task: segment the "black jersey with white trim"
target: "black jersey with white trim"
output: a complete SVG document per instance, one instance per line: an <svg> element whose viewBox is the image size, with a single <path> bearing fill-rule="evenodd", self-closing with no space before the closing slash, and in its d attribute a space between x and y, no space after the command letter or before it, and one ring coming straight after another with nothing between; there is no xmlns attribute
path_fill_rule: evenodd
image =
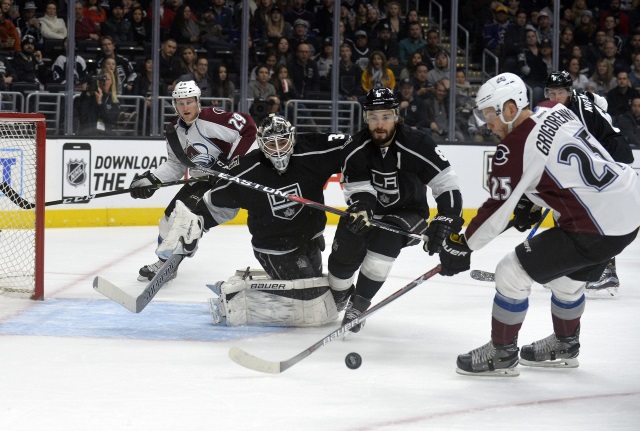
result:
<svg viewBox="0 0 640 431"><path fill-rule="evenodd" d="M382 150L372 143L370 131L366 128L356 133L342 151L342 179L346 202L350 204L357 201L367 202L370 208L375 208L374 213L380 215L388 214L399 208L411 208L419 211L428 219L427 186L431 187L439 212L460 215L462 208L462 199L456 174L449 162L433 140L424 133L413 129L406 125L398 124L392 144Z"/></svg>
<svg viewBox="0 0 640 431"><path fill-rule="evenodd" d="M267 253L272 252L276 254L294 250L322 233L327 220L325 212L295 203L281 197L243 187L231 182L220 181L204 197L212 213L225 214L224 208L242 208L248 211L248 227L252 236L252 244L255 249ZM232 161L229 174L263 185L324 204L324 186L332 175L340 172L340 150L350 136L342 134L297 134L296 144L286 172L279 174L260 150L255 150ZM218 217L215 219L219 223L227 221Z"/></svg>

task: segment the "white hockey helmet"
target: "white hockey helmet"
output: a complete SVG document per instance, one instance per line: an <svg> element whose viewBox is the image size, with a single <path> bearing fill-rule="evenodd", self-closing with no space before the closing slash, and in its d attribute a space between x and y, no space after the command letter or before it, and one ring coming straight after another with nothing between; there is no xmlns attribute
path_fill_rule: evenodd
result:
<svg viewBox="0 0 640 431"><path fill-rule="evenodd" d="M286 172L295 144L295 128L283 117L272 113L260 123L257 132L257 140L260 149L271 162L279 174Z"/></svg>
<svg viewBox="0 0 640 431"><path fill-rule="evenodd" d="M172 104L175 110L177 115L179 115L176 105L176 100L191 97L195 97L198 105L198 112L200 112L201 106L200 107L201 90L193 80L188 81L182 81L177 83L172 93Z"/></svg>
<svg viewBox="0 0 640 431"><path fill-rule="evenodd" d="M529 104L526 85L521 78L514 74L510 73L502 73L490 79L481 86L476 97L476 106L474 113L478 121L482 124L488 123L482 112L483 109L490 108L494 108L497 116L509 127L509 131L511 131L513 122L518 118L524 108L526 108ZM513 101L519 110L514 119L510 122L506 121L503 115L503 110L504 104L510 100Z"/></svg>

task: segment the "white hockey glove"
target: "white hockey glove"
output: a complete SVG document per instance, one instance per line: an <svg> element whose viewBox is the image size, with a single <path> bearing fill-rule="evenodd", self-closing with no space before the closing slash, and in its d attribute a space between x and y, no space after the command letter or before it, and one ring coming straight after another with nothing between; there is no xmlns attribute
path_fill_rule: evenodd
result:
<svg viewBox="0 0 640 431"><path fill-rule="evenodd" d="M130 193L131 197L135 199L145 199L150 198L154 194L157 189L153 188L149 189L138 189L142 187L161 184L162 182L153 174L149 170L140 175L136 173L130 187L131 188Z"/></svg>
<svg viewBox="0 0 640 431"><path fill-rule="evenodd" d="M202 216L198 216L193 213L178 199L174 210L169 220L170 226L169 232L165 239L157 246L156 253L159 258L167 260L173 254L181 254L191 258L197 250L198 241L201 237L203 232L204 220Z"/></svg>

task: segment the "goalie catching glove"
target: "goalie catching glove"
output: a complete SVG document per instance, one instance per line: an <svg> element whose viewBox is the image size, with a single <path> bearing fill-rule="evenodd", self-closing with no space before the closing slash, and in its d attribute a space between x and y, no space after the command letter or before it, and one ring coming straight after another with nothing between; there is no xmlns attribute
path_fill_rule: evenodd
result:
<svg viewBox="0 0 640 431"><path fill-rule="evenodd" d="M345 225L348 230L358 235L363 235L369 231L372 227L370 220L373 216L373 212L365 202L355 202L348 207L347 212L349 213L345 220Z"/></svg>
<svg viewBox="0 0 640 431"><path fill-rule="evenodd" d="M169 230L168 234L157 247L156 252L157 256L163 260L167 260L173 254L181 254L191 258L194 255L197 249L198 242L202 235L204 230L204 220L202 216L199 216L191 212L182 201L177 199L174 210L169 218Z"/></svg>
<svg viewBox="0 0 640 431"><path fill-rule="evenodd" d="M441 252L444 241L452 234L457 234L461 229L464 223L464 218L454 215L441 214L439 213L433 218L426 231L426 235L428 239L423 246L424 250L431 255Z"/></svg>
<svg viewBox="0 0 640 431"><path fill-rule="evenodd" d="M470 257L472 250L468 247L465 239L463 235L451 234L443 243L442 251L440 253L441 269L440 274L446 276L451 276L470 269Z"/></svg>
<svg viewBox="0 0 640 431"><path fill-rule="evenodd" d="M155 192L158 188L143 189L139 189L142 187L151 186L153 185L158 186L163 183L153 174L148 170L140 175L136 173L130 187L131 188L130 193L131 197L135 199L146 199L151 197Z"/></svg>
<svg viewBox="0 0 640 431"><path fill-rule="evenodd" d="M539 222L542 216L542 208L533 204L533 202L523 195L514 210L514 226L519 232L524 232Z"/></svg>

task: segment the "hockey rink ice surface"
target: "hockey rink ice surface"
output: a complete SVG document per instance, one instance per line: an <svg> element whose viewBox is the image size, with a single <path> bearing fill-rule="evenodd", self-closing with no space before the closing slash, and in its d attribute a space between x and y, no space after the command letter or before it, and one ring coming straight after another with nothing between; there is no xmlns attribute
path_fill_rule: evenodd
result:
<svg viewBox="0 0 640 431"><path fill-rule="evenodd" d="M135 280L139 266L154 261L156 227L50 229L46 230L45 301L38 302L0 296L0 431L35 430L158 430L315 430L322 431L361 430L640 430L640 239L636 241L616 259L622 286L616 298L588 300L582 322L580 367L575 369L543 369L520 366L519 378L468 377L455 374L456 357L489 341L493 284L470 279L469 271L453 277L436 276L373 315L360 333L330 343L280 375L263 374L240 367L227 357L229 348L235 345L266 359L280 361L292 357L324 337L339 325L310 328L213 327L206 300L214 296L204 284L230 278L236 269L259 266L253 256L246 226L221 226L206 234L195 257L182 262L177 279L164 286L147 308L137 315L92 290L92 280L97 274L132 292L140 292L145 285ZM417 245L403 251L374 304L438 264ZM519 344L527 344L552 333L549 291L535 284ZM527 236L512 229L472 256L472 268L493 272L499 259ZM346 368L344 358L349 352L359 352L364 362L357 371ZM335 227L329 226L325 235L330 245Z"/></svg>

